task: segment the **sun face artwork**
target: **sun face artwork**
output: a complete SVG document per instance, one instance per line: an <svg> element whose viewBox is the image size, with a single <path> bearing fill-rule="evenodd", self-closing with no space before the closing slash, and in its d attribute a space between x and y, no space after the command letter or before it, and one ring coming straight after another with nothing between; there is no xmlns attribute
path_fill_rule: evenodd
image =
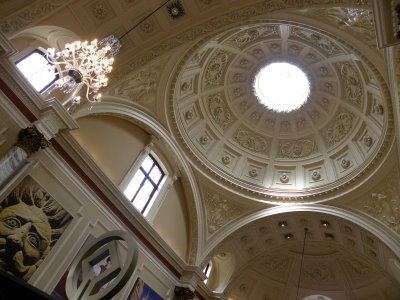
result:
<svg viewBox="0 0 400 300"><path fill-rule="evenodd" d="M72 220L72 216L48 193L38 184L31 177L27 176L0 202L0 269L21 279L27 281L37 269L52 248L56 243Z"/></svg>

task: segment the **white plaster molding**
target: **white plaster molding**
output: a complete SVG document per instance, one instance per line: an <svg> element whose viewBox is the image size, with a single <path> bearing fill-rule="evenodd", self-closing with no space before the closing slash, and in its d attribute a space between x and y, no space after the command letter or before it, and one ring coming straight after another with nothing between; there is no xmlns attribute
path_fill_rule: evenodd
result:
<svg viewBox="0 0 400 300"><path fill-rule="evenodd" d="M171 148L174 152L182 166L184 172L190 184L192 197L195 204L198 228L198 241L196 257L196 263L198 263L199 254L202 249L205 242L207 232L205 227L201 227L201 225L205 219L205 212L203 208L200 191L191 166L188 162L188 160L179 145L165 128L155 119L139 109L126 104L126 100L119 98L107 98L100 103L95 105L91 111L88 111L86 107L83 107L76 111L72 116L76 119L85 116L95 114L117 114L130 117L150 128L158 134Z"/></svg>
<svg viewBox="0 0 400 300"><path fill-rule="evenodd" d="M385 244L396 256L400 258L400 241L398 237L398 234L391 230L390 230L380 222L369 216L352 209L345 209L333 206L317 204L291 205L282 205L269 208L265 210L259 211L245 218L238 221L224 231L223 235L217 235L212 237L209 241L209 243L202 253L202 260L204 260L213 249L228 236L245 225L262 218L279 214L294 212L314 212L323 213L339 217L354 223L368 231Z"/></svg>

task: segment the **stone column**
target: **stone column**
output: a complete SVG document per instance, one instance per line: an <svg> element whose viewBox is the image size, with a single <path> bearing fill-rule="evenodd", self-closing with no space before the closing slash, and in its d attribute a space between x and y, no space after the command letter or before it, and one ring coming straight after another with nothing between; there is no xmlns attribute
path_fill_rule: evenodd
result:
<svg viewBox="0 0 400 300"><path fill-rule="evenodd" d="M0 186L16 171L27 158L40 149L45 149L50 145L49 141L39 132L35 126L34 126L19 130L18 138L17 143L12 147L4 157L0 158Z"/></svg>

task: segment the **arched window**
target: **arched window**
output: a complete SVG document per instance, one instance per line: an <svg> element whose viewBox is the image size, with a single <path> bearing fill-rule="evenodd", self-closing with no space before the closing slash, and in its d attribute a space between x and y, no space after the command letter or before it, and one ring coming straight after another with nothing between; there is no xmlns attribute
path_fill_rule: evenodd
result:
<svg viewBox="0 0 400 300"><path fill-rule="evenodd" d="M157 193L160 189L163 182L164 172L154 157L150 154L148 154L143 161L124 191L125 196L129 199L134 206L145 216L147 215L150 209L154 202Z"/></svg>
<svg viewBox="0 0 400 300"><path fill-rule="evenodd" d="M210 275L212 267L212 262L210 261L205 267L203 270L203 272L207 277L204 281L205 285L206 284Z"/></svg>
<svg viewBox="0 0 400 300"><path fill-rule="evenodd" d="M41 50L37 49L31 52L22 58L15 62L16 66L22 73L25 77L38 92L41 93L43 92L49 87L58 79L58 75L55 70L53 66L49 63L44 54Z"/></svg>

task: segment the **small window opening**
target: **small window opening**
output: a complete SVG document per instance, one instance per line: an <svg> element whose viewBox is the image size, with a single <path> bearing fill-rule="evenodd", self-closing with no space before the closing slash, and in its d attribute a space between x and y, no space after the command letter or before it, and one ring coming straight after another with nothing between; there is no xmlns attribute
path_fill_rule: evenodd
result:
<svg viewBox="0 0 400 300"><path fill-rule="evenodd" d="M42 93L49 87L58 79L58 75L55 69L51 63L47 60L43 52L37 49L15 62L16 66L35 89L40 93Z"/></svg>
<svg viewBox="0 0 400 300"><path fill-rule="evenodd" d="M203 270L203 272L207 277L204 281L204 283L207 283L209 276L211 272L212 267L212 263L210 261L205 267Z"/></svg>
<svg viewBox="0 0 400 300"><path fill-rule="evenodd" d="M158 163L150 153L143 161L140 167L128 185L124 192L125 195L138 210L145 216L146 216L154 202L155 198L156 192L158 192L161 186L162 180L165 174Z"/></svg>

